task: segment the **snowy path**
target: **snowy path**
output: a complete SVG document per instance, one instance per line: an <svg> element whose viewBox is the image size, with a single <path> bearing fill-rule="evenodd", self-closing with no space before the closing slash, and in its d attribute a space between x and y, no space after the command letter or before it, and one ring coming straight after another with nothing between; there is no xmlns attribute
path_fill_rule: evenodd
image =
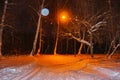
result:
<svg viewBox="0 0 120 80"><path fill-rule="evenodd" d="M12 80L30 80L33 76L37 76L35 75L39 73L37 72L40 72L40 67L35 67L37 68L30 68L32 69L28 71L23 74L18 76L19 77L17 77Z"/></svg>
<svg viewBox="0 0 120 80"><path fill-rule="evenodd" d="M84 59L74 58L70 56L69 57L61 56L60 55L59 59L57 55L56 58L57 64L54 60L56 59L54 58L53 60L53 56L44 56L40 57L34 58L35 61L31 62L31 63L20 66L16 66L8 67L1 69L0 70L0 80L120 80L120 63L118 60L117 62L113 61L114 62L108 61L103 61L99 63L100 60L94 59L96 60L90 59ZM64 60L65 59L67 60ZM108 63L110 64L107 64Z"/></svg>

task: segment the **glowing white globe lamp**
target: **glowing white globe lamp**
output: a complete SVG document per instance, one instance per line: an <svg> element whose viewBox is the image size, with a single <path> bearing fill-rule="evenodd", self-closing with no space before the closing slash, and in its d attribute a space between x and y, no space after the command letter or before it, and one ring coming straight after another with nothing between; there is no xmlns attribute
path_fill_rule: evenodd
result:
<svg viewBox="0 0 120 80"><path fill-rule="evenodd" d="M49 9L45 8L41 9L41 15L44 16L48 16L49 14Z"/></svg>

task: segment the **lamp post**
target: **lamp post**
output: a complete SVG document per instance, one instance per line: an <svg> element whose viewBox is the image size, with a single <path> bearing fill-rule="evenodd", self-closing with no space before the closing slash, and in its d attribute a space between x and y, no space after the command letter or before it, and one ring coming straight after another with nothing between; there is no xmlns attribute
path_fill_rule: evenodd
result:
<svg viewBox="0 0 120 80"><path fill-rule="evenodd" d="M56 41L54 49L54 55L58 54L57 53L57 49L58 43L59 33L60 23L63 24L67 22L68 22L69 18L68 12L64 11L58 12L59 14L57 16L57 24L58 24L57 28Z"/></svg>
<svg viewBox="0 0 120 80"><path fill-rule="evenodd" d="M59 17L57 23L58 24L57 28L56 41L54 49L54 55L58 54L57 53L57 47L58 43L59 31Z"/></svg>

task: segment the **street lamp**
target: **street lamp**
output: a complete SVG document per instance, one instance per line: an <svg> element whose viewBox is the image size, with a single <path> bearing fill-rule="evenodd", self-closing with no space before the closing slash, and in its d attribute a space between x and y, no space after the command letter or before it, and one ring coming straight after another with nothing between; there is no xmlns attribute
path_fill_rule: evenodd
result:
<svg viewBox="0 0 120 80"><path fill-rule="evenodd" d="M68 21L69 23L70 18L68 12L66 11L59 11L57 17L57 23L58 25L57 30L56 41L54 51L54 55L56 55L57 51L58 41L59 33L59 29L60 23L63 24L67 23Z"/></svg>
<svg viewBox="0 0 120 80"><path fill-rule="evenodd" d="M58 20L60 23L64 23L69 22L70 18L68 12L66 11L63 11L59 12L58 16Z"/></svg>
<svg viewBox="0 0 120 80"><path fill-rule="evenodd" d="M41 15L44 16L48 16L49 14L49 9L45 8L41 9Z"/></svg>

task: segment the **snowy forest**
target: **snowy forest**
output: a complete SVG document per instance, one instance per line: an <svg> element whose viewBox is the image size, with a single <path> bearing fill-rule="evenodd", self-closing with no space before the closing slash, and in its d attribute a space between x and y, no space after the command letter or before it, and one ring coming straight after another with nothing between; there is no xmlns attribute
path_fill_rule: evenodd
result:
<svg viewBox="0 0 120 80"><path fill-rule="evenodd" d="M120 0L0 0L0 80L120 80Z"/></svg>
<svg viewBox="0 0 120 80"><path fill-rule="evenodd" d="M34 0L2 0L0 2L0 18L1 22L0 27L0 40L1 46L0 44L1 55L5 55L32 54L54 54L58 53L59 54L81 54L85 53L86 54L90 54L90 52L92 57L94 52L96 54L99 53L112 54L116 52L120 52L120 47L119 49L120 43L120 1L118 0L64 0L66 1L60 0L54 0L56 1L50 0ZM68 12L69 18L69 20L63 23L59 20L58 21L57 17L60 12L64 11ZM42 16L41 13L41 8L45 8L49 9L49 15L47 16ZM37 32L38 29L38 34Z"/></svg>

